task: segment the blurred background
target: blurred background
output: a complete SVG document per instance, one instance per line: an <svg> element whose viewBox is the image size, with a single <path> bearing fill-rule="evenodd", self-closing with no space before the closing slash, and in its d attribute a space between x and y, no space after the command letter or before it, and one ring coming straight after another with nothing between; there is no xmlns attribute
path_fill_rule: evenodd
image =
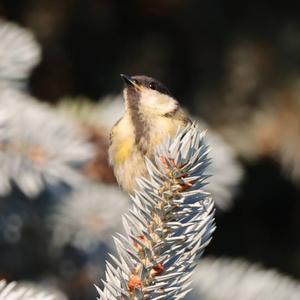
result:
<svg viewBox="0 0 300 300"><path fill-rule="evenodd" d="M86 300L97 298L93 283L101 285L108 251L114 252L111 235L121 229L121 215L129 207L129 198L119 190L107 161L108 136L111 127L123 113L120 73L149 75L162 81L195 119L208 129L208 138L212 146L213 163L210 170L213 176L208 187L215 199L217 207L217 229L204 257L215 262L216 269L210 267L200 281L214 277L220 257L226 257L225 262L235 264L224 277L234 274L235 270L248 270L254 264L260 264L263 271L252 278L265 278L264 269L274 269L289 283L281 287L284 291L282 299L300 299L300 257L300 5L288 2L270 5L269 1L228 1L162 0L158 1L70 0L0 0L0 274L1 278L37 285L54 293L58 299ZM275 294L276 276L273 286L267 284L247 299L269 299L266 295ZM231 299L246 299L243 295L256 288L255 280L249 279L249 287L235 294L231 286ZM191 299L222 299L204 289ZM243 272L235 280L241 280Z"/></svg>

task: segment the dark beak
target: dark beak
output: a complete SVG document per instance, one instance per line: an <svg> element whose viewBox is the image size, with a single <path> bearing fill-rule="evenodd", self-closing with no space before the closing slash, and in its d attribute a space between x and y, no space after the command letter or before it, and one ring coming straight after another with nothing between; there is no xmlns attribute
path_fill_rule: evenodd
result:
<svg viewBox="0 0 300 300"><path fill-rule="evenodd" d="M135 84L132 78L130 78L132 77L124 74L120 74L121 77L124 82L127 86L135 86Z"/></svg>

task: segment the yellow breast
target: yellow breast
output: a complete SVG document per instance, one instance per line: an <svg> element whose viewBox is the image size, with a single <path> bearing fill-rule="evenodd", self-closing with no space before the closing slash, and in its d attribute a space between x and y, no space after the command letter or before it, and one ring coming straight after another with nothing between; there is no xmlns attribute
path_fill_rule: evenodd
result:
<svg viewBox="0 0 300 300"><path fill-rule="evenodd" d="M119 165L121 164L131 156L133 148L133 140L129 138L122 140L117 144L115 148L113 160L115 165Z"/></svg>
<svg viewBox="0 0 300 300"><path fill-rule="evenodd" d="M134 144L134 138L132 125L129 118L123 117L115 126L112 130L111 135L111 145L109 149L109 156L111 164L115 166L119 165L123 163L132 155Z"/></svg>
<svg viewBox="0 0 300 300"><path fill-rule="evenodd" d="M135 136L135 130L131 118L125 115L115 126L112 130L111 137L111 144L109 150L109 156L111 165L114 167L114 172L118 182L126 192L132 193L136 188L136 177L145 176L147 175L146 171L146 167L144 159L144 155L151 159L153 158L154 150L161 143L169 136L174 136L178 128L184 126L187 120L184 116L182 117L167 118L163 116L152 116L147 125L149 131L147 135L140 138L139 145L136 145ZM141 147L147 151L145 152L140 150Z"/></svg>

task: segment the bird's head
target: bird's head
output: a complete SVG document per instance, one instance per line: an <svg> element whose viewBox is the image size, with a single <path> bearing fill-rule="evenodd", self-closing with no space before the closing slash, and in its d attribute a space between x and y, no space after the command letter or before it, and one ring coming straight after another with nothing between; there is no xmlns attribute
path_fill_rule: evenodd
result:
<svg viewBox="0 0 300 300"><path fill-rule="evenodd" d="M172 97L169 91L162 83L155 79L144 75L132 76L121 74L121 78L122 78L125 84L123 92L124 96L126 109L130 111L135 110L146 117L161 116L165 116L170 115L177 110L178 106L178 102Z"/></svg>

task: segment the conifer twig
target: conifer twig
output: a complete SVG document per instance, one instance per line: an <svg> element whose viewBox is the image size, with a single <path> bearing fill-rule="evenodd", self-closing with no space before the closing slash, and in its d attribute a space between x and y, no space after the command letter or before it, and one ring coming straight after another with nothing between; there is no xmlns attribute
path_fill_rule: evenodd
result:
<svg viewBox="0 0 300 300"><path fill-rule="evenodd" d="M0 300L54 300L53 296L43 292L37 291L33 288L28 288L21 285L23 284L19 284L16 282L12 282L8 283L4 280L0 280Z"/></svg>
<svg viewBox="0 0 300 300"><path fill-rule="evenodd" d="M211 299L218 300L237 300L242 299L253 300L264 299L281 300L286 299L293 300L300 299L300 282L273 269L267 269L256 263L251 263L242 258L234 259L223 257L216 258L212 257L208 257L201 260L194 273L193 278L193 291L187 296L186 300L192 300L199 299L207 300Z"/></svg>
<svg viewBox="0 0 300 300"><path fill-rule="evenodd" d="M206 169L209 164L208 153L208 148L204 141L204 132L200 132L199 127L193 124L179 131L174 139L169 139L157 149L154 163L146 158L146 162L149 179L143 178L138 180L140 188L132 198L133 207L128 214L123 217L123 223L127 236L119 234L114 238L119 257L111 256L112 263L107 261L106 278L103 291L97 287L101 300L107 300L120 299L124 300L135 299L182 299L189 291L191 273L194 268L196 257L201 255L211 239L211 235L215 228L214 221L214 205L211 197L203 188L206 184Z"/></svg>

